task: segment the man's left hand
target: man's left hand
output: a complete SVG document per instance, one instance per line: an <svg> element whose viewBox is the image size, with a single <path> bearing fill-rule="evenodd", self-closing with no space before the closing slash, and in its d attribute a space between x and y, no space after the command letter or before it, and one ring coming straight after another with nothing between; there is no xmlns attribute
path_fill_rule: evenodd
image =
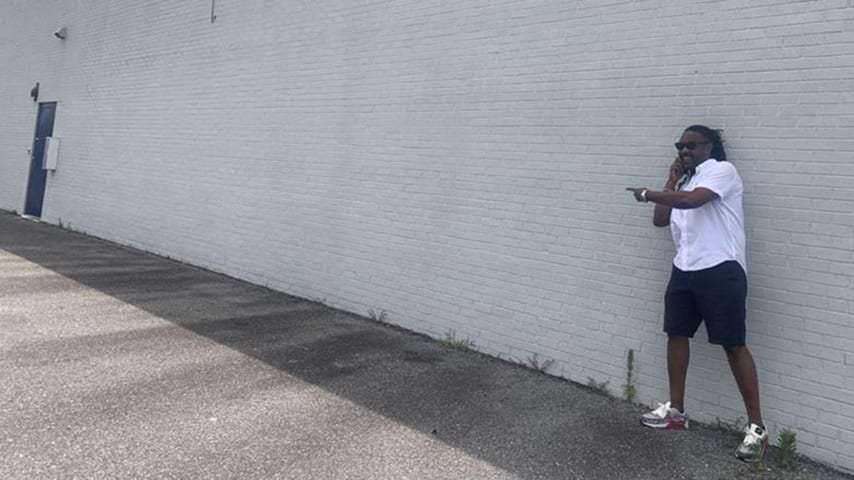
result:
<svg viewBox="0 0 854 480"><path fill-rule="evenodd" d="M627 191L629 191L633 192L635 199L639 202L643 202L647 201L641 196L641 193L645 190L649 191L646 187L632 188L628 187L630 188L626 188Z"/></svg>

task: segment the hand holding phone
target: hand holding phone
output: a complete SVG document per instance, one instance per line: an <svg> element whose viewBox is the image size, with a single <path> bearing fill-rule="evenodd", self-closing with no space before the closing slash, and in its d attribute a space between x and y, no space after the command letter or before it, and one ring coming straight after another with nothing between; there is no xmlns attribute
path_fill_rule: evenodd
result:
<svg viewBox="0 0 854 480"><path fill-rule="evenodd" d="M678 155L669 169L668 185L674 186L680 180L684 174L683 166L682 161Z"/></svg>

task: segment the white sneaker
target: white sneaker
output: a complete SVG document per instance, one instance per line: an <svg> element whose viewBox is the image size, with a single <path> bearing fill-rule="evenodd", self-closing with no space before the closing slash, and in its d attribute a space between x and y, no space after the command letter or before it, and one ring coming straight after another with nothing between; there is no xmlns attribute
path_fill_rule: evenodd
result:
<svg viewBox="0 0 854 480"><path fill-rule="evenodd" d="M742 442L736 450L735 455L738 459L750 463L754 463L761 462L764 458L768 448L769 442L768 432L762 427L751 423L745 430L745 436Z"/></svg>
<svg viewBox="0 0 854 480"><path fill-rule="evenodd" d="M675 408L671 408L671 402L661 404L655 409L650 412L643 414L641 418L641 423L645 426L652 428L684 430L688 429L689 420L687 415Z"/></svg>

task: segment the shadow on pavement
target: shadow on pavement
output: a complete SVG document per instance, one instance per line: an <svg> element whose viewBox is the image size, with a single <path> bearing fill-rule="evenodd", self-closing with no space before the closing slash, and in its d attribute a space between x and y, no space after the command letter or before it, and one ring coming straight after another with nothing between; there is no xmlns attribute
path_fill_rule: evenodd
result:
<svg viewBox="0 0 854 480"><path fill-rule="evenodd" d="M683 435L666 435L640 427L636 420L639 409L627 403L606 398L576 385L478 354L445 349L438 342L314 303L108 242L0 213L0 249L4 250L248 356L479 458L522 479L562 478L732 478L747 471L729 457L735 436L702 428ZM32 362L49 361L80 353L79 343L99 345L86 355L114 355L131 342L151 349L156 356L157 340L170 333L152 328L133 331L105 333L93 339L46 340L46 344L26 346L33 352L52 352L49 359L33 354ZM45 293L64 287L46 277L40 284ZM16 287L10 283L2 291L12 295Z"/></svg>

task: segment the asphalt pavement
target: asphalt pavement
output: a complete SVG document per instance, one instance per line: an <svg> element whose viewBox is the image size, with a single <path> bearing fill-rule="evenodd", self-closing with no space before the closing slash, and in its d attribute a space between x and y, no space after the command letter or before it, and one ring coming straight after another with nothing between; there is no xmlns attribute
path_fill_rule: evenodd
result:
<svg viewBox="0 0 854 480"><path fill-rule="evenodd" d="M669 479L794 478L849 479L853 477L801 459L798 471L757 470L733 458L739 435L694 424L689 432L653 431L638 424L642 407L605 396L589 388L470 351L449 349L435 340L318 304L123 246L0 211L0 479L620 479Z"/></svg>

